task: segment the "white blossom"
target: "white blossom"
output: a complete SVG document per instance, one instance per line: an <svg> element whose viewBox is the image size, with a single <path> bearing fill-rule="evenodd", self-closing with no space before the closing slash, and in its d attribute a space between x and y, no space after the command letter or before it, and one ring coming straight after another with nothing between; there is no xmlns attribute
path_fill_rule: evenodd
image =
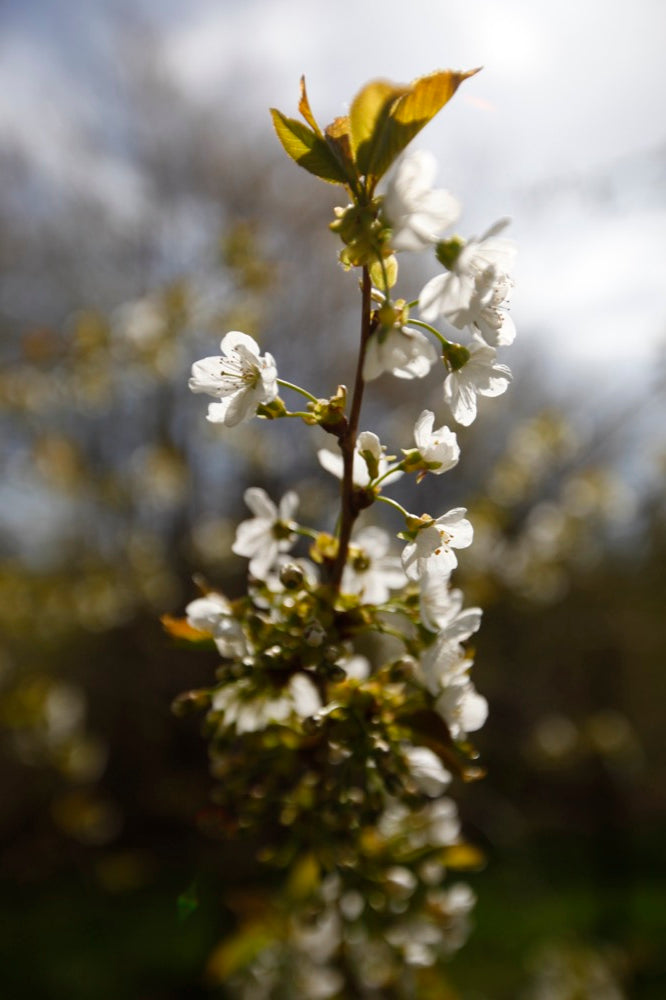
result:
<svg viewBox="0 0 666 1000"><path fill-rule="evenodd" d="M436 159L428 152L419 150L411 152L400 159L387 187L383 203L383 213L392 230L391 245L395 251L415 251L424 249L438 240L438 235L456 221L460 213L460 205L453 195L442 189L431 189L436 173Z"/></svg>
<svg viewBox="0 0 666 1000"><path fill-rule="evenodd" d="M408 762L410 772L420 791L431 797L436 797L442 793L449 784L452 776L443 766L438 756L431 750L425 747L407 746L403 751Z"/></svg>
<svg viewBox="0 0 666 1000"><path fill-rule="evenodd" d="M339 661L338 664L345 672L347 677L356 680L361 681L365 680L370 676L371 668L370 661L364 656L360 655L353 655Z"/></svg>
<svg viewBox="0 0 666 1000"><path fill-rule="evenodd" d="M478 607L460 610L462 595L457 603L458 609L439 633L434 643L426 649L420 660L419 669L427 688L435 695L448 685L458 683L465 680L472 663L466 656L462 643L468 640L478 629L480 625L482 612Z"/></svg>
<svg viewBox="0 0 666 1000"><path fill-rule="evenodd" d="M353 460L353 484L359 487L366 487L372 482L367 460L363 455L364 451L369 451L377 467L377 478L384 475L389 467L389 461L385 455L385 450L381 444L377 435L372 432L364 431L359 434L356 442ZM325 448L318 451L317 456L322 467L337 478L342 479L344 466L342 454ZM397 470L385 478L384 483L390 483L400 478L403 474L401 470Z"/></svg>
<svg viewBox="0 0 666 1000"><path fill-rule="evenodd" d="M506 276L501 276L496 282L488 299L479 310L474 322L474 326L489 345L495 347L508 346L514 342L516 331L514 322L508 311L509 307L509 297L514 283Z"/></svg>
<svg viewBox="0 0 666 1000"><path fill-rule="evenodd" d="M455 508L436 519L428 521L418 532L415 539L406 545L402 554L403 567L409 579L419 579L422 574L427 571L439 573L447 577L457 565L457 558L453 549L469 547L473 538L473 529L471 523L465 518L466 508Z"/></svg>
<svg viewBox="0 0 666 1000"><path fill-rule="evenodd" d="M244 501L255 516L238 525L235 541L232 546L233 553L250 558L249 569L250 573L259 579L264 579L277 559L279 553L290 550L294 540L292 519L298 506L298 496L290 490L283 498L277 507L262 488L253 487L244 492Z"/></svg>
<svg viewBox="0 0 666 1000"><path fill-rule="evenodd" d="M389 599L390 591L402 587L406 582L406 577L401 565L400 557L389 554L390 538L388 534L378 527L371 526L359 532L352 540L348 559L343 574L341 588L344 593L359 595L366 604L383 604Z"/></svg>
<svg viewBox="0 0 666 1000"><path fill-rule="evenodd" d="M435 706L437 710L447 724L453 739L464 739L467 734L478 730L484 725L488 714L488 701L476 691L472 682L468 678L447 686L437 700Z"/></svg>
<svg viewBox="0 0 666 1000"><path fill-rule="evenodd" d="M259 346L251 336L238 331L229 331L221 341L222 356L204 358L193 365L189 386L194 393L206 393L217 398L221 401L209 405L207 420L231 427L254 416L259 405L274 400L277 395L277 370L272 354L260 355Z"/></svg>
<svg viewBox="0 0 666 1000"><path fill-rule="evenodd" d="M303 674L295 674L279 693L266 689L258 694L254 683L246 678L227 684L216 691L212 700L213 711L222 713L224 726L234 726L237 733L254 732L262 729L272 723L282 723L293 717L303 719L313 716L321 707L321 699L312 681Z"/></svg>
<svg viewBox="0 0 666 1000"><path fill-rule="evenodd" d="M416 811L411 810L401 802L394 800L390 802L379 820L378 827L383 836L393 838L402 836L406 838L412 850L418 850L428 845L436 847L453 845L460 837L460 825L456 804L451 798L440 797Z"/></svg>
<svg viewBox="0 0 666 1000"><path fill-rule="evenodd" d="M186 606L186 615L188 623L194 628L212 635L218 650L222 656L237 659L245 655L247 651L247 642L241 624L233 615L230 603L220 594L211 592L203 597L195 599Z"/></svg>
<svg viewBox="0 0 666 1000"><path fill-rule="evenodd" d="M367 345L362 375L367 382L373 380L388 371L395 376L404 379L423 378L429 373L438 356L434 346L422 332L407 325L398 324L388 328L380 328L372 334Z"/></svg>
<svg viewBox="0 0 666 1000"><path fill-rule="evenodd" d="M459 642L464 641L479 628L482 614L481 609L477 607L462 609L463 595L460 589L450 589L446 577L426 569L422 574L420 580L420 609L422 622L429 628ZM462 634L468 629L467 634Z"/></svg>
<svg viewBox="0 0 666 1000"><path fill-rule="evenodd" d="M432 322L442 317L459 329L476 322L481 312L491 301L498 286L506 287L516 254L514 241L496 237L507 225L507 219L496 224L479 239L473 238L463 245L449 270L433 278L424 286L419 297L419 309L424 320Z"/></svg>
<svg viewBox="0 0 666 1000"><path fill-rule="evenodd" d="M487 344L478 333L474 333L469 348L469 360L459 369L450 373L443 384L444 398L450 407L455 420L464 426L468 426L475 420L477 413L477 395L488 397L499 396L505 392L512 377L510 369L505 365L496 362L496 350Z"/></svg>
<svg viewBox="0 0 666 1000"><path fill-rule="evenodd" d="M431 467L427 470L438 476L450 469L459 461L460 450L455 433L445 425L433 431L434 415L432 411L424 410L417 419L414 430L415 442L419 453L424 461Z"/></svg>

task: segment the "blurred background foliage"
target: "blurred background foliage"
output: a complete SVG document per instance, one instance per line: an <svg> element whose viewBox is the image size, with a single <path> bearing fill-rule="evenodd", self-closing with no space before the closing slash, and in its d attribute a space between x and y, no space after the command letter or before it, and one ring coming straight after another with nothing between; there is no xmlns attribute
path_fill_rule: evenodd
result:
<svg viewBox="0 0 666 1000"><path fill-rule="evenodd" d="M206 683L216 658L176 648L160 630L159 615L179 612L195 594L194 573L231 595L242 589L245 563L229 553L246 485L261 485L274 495L296 483L305 519L326 528L334 516L335 489L315 463L324 434L285 422L245 424L231 433L206 424L202 402L185 387L191 361L213 353L227 329L244 329L276 356L280 373L322 396L350 378L357 319L355 280L334 264L335 241L327 229L335 194L292 167L271 140L244 149L233 121L191 105L148 62L137 72L132 143L148 187L148 209L120 228L112 211L81 193L54 204L35 193L29 162L10 149L4 152L0 212L2 364L0 408L6 462L0 492L0 699L2 996L10 998L168 1000L209 995L216 985L205 973L207 958L227 927L224 893L252 878L246 859L217 840L208 807L207 759L196 720L173 720L169 705L177 692ZM458 578L469 599L487 612L478 640L477 687L489 698L492 716L477 741L489 774L483 783L457 789L467 836L488 855L487 869L470 879L479 896L472 941L451 962L451 980L463 1000L605 1000L664 997L666 914L666 764L661 677L665 653L666 537L663 461L634 478L635 458L649 433L651 449L666 456L666 439L652 410L664 373L605 412L577 386L554 386L522 328L511 392L483 409L476 425L460 432L464 456L455 475L395 492L414 511L468 505L476 528L475 544L462 558ZM410 444L414 406L406 386L386 378L371 387L366 422L395 448ZM200 905L186 922L178 921L177 898L190 886ZM443 416L440 385L428 380L422 401ZM399 289L420 278L405 264Z"/></svg>

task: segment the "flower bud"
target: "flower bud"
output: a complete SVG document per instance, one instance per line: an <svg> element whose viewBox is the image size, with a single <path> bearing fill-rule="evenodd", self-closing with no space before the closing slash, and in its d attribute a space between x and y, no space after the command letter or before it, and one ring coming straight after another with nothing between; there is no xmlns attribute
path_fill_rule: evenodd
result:
<svg viewBox="0 0 666 1000"><path fill-rule="evenodd" d="M303 583L305 575L303 570L297 563L288 563L282 567L279 576L280 581L285 588L292 590L301 587Z"/></svg>
<svg viewBox="0 0 666 1000"><path fill-rule="evenodd" d="M207 690L192 690L184 693L177 696L172 703L171 708L174 715L181 717L193 712L209 707L211 702L211 693Z"/></svg>
<svg viewBox="0 0 666 1000"><path fill-rule="evenodd" d="M303 633L303 638L306 644L313 647L318 647L322 644L326 636L326 631L318 620L313 619L306 624Z"/></svg>

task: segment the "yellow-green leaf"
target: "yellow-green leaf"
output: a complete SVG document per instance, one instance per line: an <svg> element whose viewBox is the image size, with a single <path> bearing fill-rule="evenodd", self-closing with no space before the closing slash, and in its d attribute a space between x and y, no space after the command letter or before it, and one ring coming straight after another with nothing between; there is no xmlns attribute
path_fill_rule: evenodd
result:
<svg viewBox="0 0 666 1000"><path fill-rule="evenodd" d="M320 882L320 865L314 854L311 851L297 861L290 872L286 888L288 898L301 900L307 898L314 893Z"/></svg>
<svg viewBox="0 0 666 1000"><path fill-rule="evenodd" d="M414 81L405 94L397 98L390 109L387 123L373 149L373 158L368 170L377 180L381 177L413 138L439 112L455 93L460 84L466 79L479 72L478 68L466 72L448 71L437 71Z"/></svg>
<svg viewBox="0 0 666 1000"><path fill-rule="evenodd" d="M379 79L368 83L353 99L350 111L351 141L352 151L360 173L367 174L373 158L374 149L384 130L390 110L397 98L407 93L408 88L398 85L386 80Z"/></svg>
<svg viewBox="0 0 666 1000"><path fill-rule="evenodd" d="M213 951L208 960L206 971L207 978L214 984L224 983L230 975L239 972L252 962L263 950L273 944L275 939L271 929L262 920L243 926L234 934L224 939Z"/></svg>
<svg viewBox="0 0 666 1000"><path fill-rule="evenodd" d="M470 844L462 843L448 846L445 850L443 856L443 862L446 867L458 871L479 871L485 866L486 860L485 856L481 850Z"/></svg>
<svg viewBox="0 0 666 1000"><path fill-rule="evenodd" d="M325 128L325 139L345 176L347 182L353 186L357 176L351 144L351 124L348 116L339 116Z"/></svg>
<svg viewBox="0 0 666 1000"><path fill-rule="evenodd" d="M308 126L295 119L288 118L276 109L271 109L271 115L277 136L286 152L293 160L309 172L329 182L345 184L347 179L328 143Z"/></svg>
<svg viewBox="0 0 666 1000"><path fill-rule="evenodd" d="M167 632L175 639L200 644L213 646L213 638L210 633L193 628L188 622L186 618L177 618L171 615L165 614L160 619L162 624Z"/></svg>
<svg viewBox="0 0 666 1000"><path fill-rule="evenodd" d="M305 77L301 75L300 84L300 97L298 109L301 114L310 127L312 128L316 135L321 136L321 131L312 112L309 102L306 89Z"/></svg>

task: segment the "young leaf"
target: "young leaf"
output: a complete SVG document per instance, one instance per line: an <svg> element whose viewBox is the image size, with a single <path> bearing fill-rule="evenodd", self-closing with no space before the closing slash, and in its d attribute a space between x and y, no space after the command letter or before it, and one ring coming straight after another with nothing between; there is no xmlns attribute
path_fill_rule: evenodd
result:
<svg viewBox="0 0 666 1000"><path fill-rule="evenodd" d="M318 137L321 137L322 133L315 119L310 106L306 90L305 77L301 75L300 84L300 97L298 109L302 116Z"/></svg>
<svg viewBox="0 0 666 1000"><path fill-rule="evenodd" d="M311 128L297 120L289 118L274 108L270 110L275 130L280 141L287 154L297 163L309 172L329 182L343 184L347 183L347 179L334 154L325 140L316 134Z"/></svg>
<svg viewBox="0 0 666 1000"><path fill-rule="evenodd" d="M405 92L394 101L390 108L385 122L372 146L372 154L367 170L376 180L381 177L415 136L442 108L451 98L463 81L479 72L478 68L466 72L448 71L437 71L414 81Z"/></svg>
<svg viewBox="0 0 666 1000"><path fill-rule="evenodd" d="M186 618L177 618L171 615L165 614L160 619L162 624L165 629L174 639L211 647L214 648L213 639L209 633L193 628L188 622Z"/></svg>
<svg viewBox="0 0 666 1000"><path fill-rule="evenodd" d="M259 920L242 926L236 933L225 938L214 950L209 958L206 971L207 976L213 983L222 984L233 974L241 971L253 961L262 951L274 943L274 935L265 923Z"/></svg>
<svg viewBox="0 0 666 1000"><path fill-rule="evenodd" d="M286 896L293 900L305 899L312 895L320 883L320 866L314 853L310 852L298 860L291 870L286 887Z"/></svg>
<svg viewBox="0 0 666 1000"><path fill-rule="evenodd" d="M353 99L350 111L351 139L352 151L360 173L366 175L372 162L375 147L385 129L390 109L397 98L407 93L408 88L381 79L370 82Z"/></svg>
<svg viewBox="0 0 666 1000"><path fill-rule="evenodd" d="M325 128L325 138L346 178L345 182L353 187L357 177L357 172L354 162L351 140L351 126L349 116L339 116Z"/></svg>

